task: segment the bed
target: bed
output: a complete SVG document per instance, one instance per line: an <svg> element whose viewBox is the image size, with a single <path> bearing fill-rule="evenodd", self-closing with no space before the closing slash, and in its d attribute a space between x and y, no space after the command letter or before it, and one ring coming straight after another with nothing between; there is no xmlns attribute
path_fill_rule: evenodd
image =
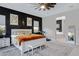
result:
<svg viewBox="0 0 79 59"><path fill-rule="evenodd" d="M15 29L17 30L13 29L12 29L11 33L12 33L11 37L12 41L12 44L16 47L21 51L21 55L22 54L25 52L30 50L31 49L35 48L39 46L45 45L46 43L46 39L44 35L40 34L31 34L32 32L32 30L26 29L28 30L20 29Z"/></svg>

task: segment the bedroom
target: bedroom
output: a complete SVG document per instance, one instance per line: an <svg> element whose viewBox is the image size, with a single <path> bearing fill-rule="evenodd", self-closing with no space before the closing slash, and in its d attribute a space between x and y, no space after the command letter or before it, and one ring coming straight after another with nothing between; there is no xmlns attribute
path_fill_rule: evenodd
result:
<svg viewBox="0 0 79 59"><path fill-rule="evenodd" d="M73 48L77 46L78 48L79 42L79 36L78 38L79 32L79 25L78 23L79 19L78 21L79 15L78 17L79 13L79 4L77 3L51 3L55 6L52 8L50 8L42 10L39 8L38 7L43 4L39 3L10 3L12 4L6 3L0 3L0 20L1 18L0 23L0 40L1 38L0 43L0 51L3 51L0 54L1 55L9 55L7 56L14 55L12 56L21 55L25 56L29 55L34 56L32 55L38 56L36 55L45 56L51 56L58 55L59 57L59 55L63 56L61 55L67 56L72 55L76 55L76 52L79 49L75 48ZM61 51L59 50L64 49ZM75 49L78 49L76 50L75 52ZM16 40L19 39L18 41ZM11 52L12 51L14 52Z"/></svg>

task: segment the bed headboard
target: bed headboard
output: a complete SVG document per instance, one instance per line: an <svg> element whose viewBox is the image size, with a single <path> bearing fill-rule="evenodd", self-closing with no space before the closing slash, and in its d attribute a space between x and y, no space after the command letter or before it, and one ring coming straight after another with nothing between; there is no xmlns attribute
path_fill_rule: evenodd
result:
<svg viewBox="0 0 79 59"><path fill-rule="evenodd" d="M23 35L28 35L32 33L32 29L12 29L11 31L11 35L20 35L25 34Z"/></svg>

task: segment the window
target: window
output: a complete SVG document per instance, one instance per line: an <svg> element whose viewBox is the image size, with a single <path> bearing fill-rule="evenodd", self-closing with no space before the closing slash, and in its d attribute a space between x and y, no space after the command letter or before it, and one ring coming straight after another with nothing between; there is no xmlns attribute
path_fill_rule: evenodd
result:
<svg viewBox="0 0 79 59"><path fill-rule="evenodd" d="M34 25L33 30L34 28L34 33L37 32L39 32L39 21L35 21L34 19Z"/></svg>
<svg viewBox="0 0 79 59"><path fill-rule="evenodd" d="M0 36L5 35L6 34L6 30L5 21L5 15L0 15Z"/></svg>
<svg viewBox="0 0 79 59"><path fill-rule="evenodd" d="M0 25L0 35L5 35L6 31L5 29L5 25Z"/></svg>

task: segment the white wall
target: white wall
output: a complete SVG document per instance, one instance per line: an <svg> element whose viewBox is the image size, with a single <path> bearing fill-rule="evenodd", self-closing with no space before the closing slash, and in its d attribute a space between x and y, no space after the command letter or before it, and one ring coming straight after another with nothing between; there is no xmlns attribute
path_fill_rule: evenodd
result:
<svg viewBox="0 0 79 59"><path fill-rule="evenodd" d="M45 29L49 29L47 30L48 32L51 30L52 33L51 37L52 37L53 39L55 39L55 30L56 30L55 17L54 16L53 17L52 16L46 17L46 18L43 18L43 29L45 30ZM49 31L48 30L49 30Z"/></svg>
<svg viewBox="0 0 79 59"><path fill-rule="evenodd" d="M56 33L55 35L56 29L55 31L56 27L56 19L57 17L66 16L66 20L64 22L64 30L63 28L65 38L67 41L67 37L68 27L69 26L73 25L76 26L76 41L79 45L79 9L75 10L69 11L68 12L64 12L59 14L53 15L43 18L43 28L46 27L52 30L53 34L52 32L52 36L55 40L56 36L55 38Z"/></svg>

